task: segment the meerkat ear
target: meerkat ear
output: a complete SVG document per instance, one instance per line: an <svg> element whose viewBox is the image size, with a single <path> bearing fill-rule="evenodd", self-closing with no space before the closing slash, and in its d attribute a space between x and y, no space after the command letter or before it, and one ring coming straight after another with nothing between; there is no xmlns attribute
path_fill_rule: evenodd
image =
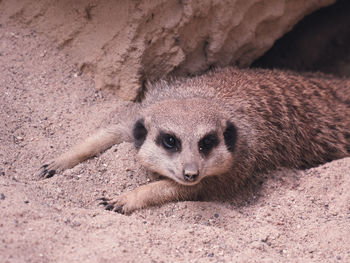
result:
<svg viewBox="0 0 350 263"><path fill-rule="evenodd" d="M141 147L145 140L148 132L144 124L144 119L140 119L136 121L133 128L133 134L135 146L137 149Z"/></svg>
<svg viewBox="0 0 350 263"><path fill-rule="evenodd" d="M237 130L233 123L229 122L231 121L226 121L226 126L225 130L223 134L226 147L227 147L228 151L233 152L234 150L235 145L237 140Z"/></svg>

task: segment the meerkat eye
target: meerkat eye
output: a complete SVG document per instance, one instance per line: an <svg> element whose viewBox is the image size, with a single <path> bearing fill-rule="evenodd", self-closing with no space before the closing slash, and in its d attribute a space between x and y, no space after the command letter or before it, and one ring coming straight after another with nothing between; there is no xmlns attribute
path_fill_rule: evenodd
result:
<svg viewBox="0 0 350 263"><path fill-rule="evenodd" d="M181 144L180 140L176 138L176 136L169 134L161 132L158 136L156 140L156 142L157 144L162 146L167 150L172 152L175 151L180 151L181 149Z"/></svg>
<svg viewBox="0 0 350 263"><path fill-rule="evenodd" d="M170 149L174 149L172 148L176 147L176 139L172 136L167 134L163 137L163 141L162 142L164 147Z"/></svg>
<svg viewBox="0 0 350 263"><path fill-rule="evenodd" d="M208 155L213 148L219 144L219 140L217 134L216 135L215 131L204 136L198 143L198 145L199 151L205 155Z"/></svg>

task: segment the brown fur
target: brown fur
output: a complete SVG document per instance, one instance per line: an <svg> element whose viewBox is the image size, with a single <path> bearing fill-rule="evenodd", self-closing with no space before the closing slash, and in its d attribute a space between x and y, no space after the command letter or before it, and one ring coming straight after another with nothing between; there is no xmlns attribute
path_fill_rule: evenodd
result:
<svg viewBox="0 0 350 263"><path fill-rule="evenodd" d="M38 174L42 177L51 177L54 173L71 167L121 141L133 141L133 129L139 159L147 168L168 178L148 184L121 195L113 200L101 200L107 209L128 214L136 209L178 200L196 200L231 195L251 177L280 167L299 168L309 168L336 159L350 156L350 81L320 74L298 74L291 72L229 68L215 71L199 77L169 82L160 82L150 87L143 102L126 111L128 116L114 126L99 132L68 152L42 167ZM159 138L160 131L175 135L182 142L172 150L166 150ZM207 155L200 151L200 141L209 133L217 134L217 144ZM236 128L237 136L228 135L230 122ZM183 176L187 173L191 175L196 173L200 174L193 180L188 180ZM228 148L235 137L233 150ZM137 124L142 128L136 129Z"/></svg>

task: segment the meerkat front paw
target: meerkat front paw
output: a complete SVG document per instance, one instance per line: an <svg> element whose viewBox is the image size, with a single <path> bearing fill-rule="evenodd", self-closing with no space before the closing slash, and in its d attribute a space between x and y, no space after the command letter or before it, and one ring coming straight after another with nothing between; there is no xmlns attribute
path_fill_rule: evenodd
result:
<svg viewBox="0 0 350 263"><path fill-rule="evenodd" d="M130 192L124 193L114 199L110 199L104 198L96 199L101 201L99 204L104 206L106 210L108 210L124 214L129 214L135 210L151 206L164 204L168 202L174 201L187 200L194 200L194 197L197 196L198 188L179 185L179 184L170 180L160 180L152 183L141 186L134 190Z"/></svg>
<svg viewBox="0 0 350 263"><path fill-rule="evenodd" d="M64 170L73 166L71 160L71 159L61 156L48 162L41 166L38 170L35 175L36 178L41 179L45 179L50 178L56 174L61 172Z"/></svg>
<svg viewBox="0 0 350 263"><path fill-rule="evenodd" d="M41 179L51 178L54 175L59 171L59 166L54 160L49 162L48 162L41 166L38 170L35 175L36 178Z"/></svg>
<svg viewBox="0 0 350 263"><path fill-rule="evenodd" d="M104 198L102 198L96 199L102 201L98 204L105 206L103 207L107 210L112 211L123 214L129 214L138 209L142 208L146 206L145 200L140 196L138 195L137 190L135 190L130 192L124 193L117 197L112 199Z"/></svg>

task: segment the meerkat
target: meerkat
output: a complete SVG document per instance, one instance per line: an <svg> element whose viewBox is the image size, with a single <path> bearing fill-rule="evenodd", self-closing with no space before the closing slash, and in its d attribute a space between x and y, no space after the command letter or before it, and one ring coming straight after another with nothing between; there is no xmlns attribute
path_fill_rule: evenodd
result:
<svg viewBox="0 0 350 263"><path fill-rule="evenodd" d="M124 193L114 199L102 199L101 203L106 209L121 213L130 213L135 210L172 201L209 199L230 196L234 193L252 177L282 167L302 169L316 166L332 160L350 156L350 80L337 78L321 74L303 74L274 70L226 68L210 72L202 76L179 80L163 81L150 85L143 101L134 104L120 113L120 120L110 127L101 130L59 157L43 165L37 174L42 178L48 178L59 172L72 167L86 159L102 152L113 145L124 141L133 142L137 150L138 160L149 170L161 175L163 179L139 187L132 191Z"/></svg>

